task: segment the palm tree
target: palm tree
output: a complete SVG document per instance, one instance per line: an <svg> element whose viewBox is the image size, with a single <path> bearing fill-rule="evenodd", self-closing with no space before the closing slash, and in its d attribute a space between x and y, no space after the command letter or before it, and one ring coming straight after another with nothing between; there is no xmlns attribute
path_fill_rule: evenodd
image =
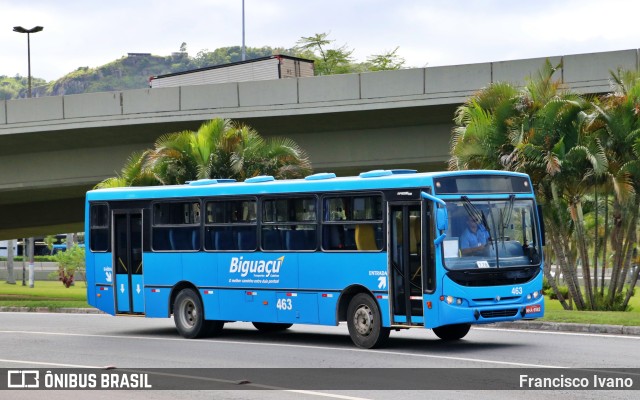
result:
<svg viewBox="0 0 640 400"><path fill-rule="evenodd" d="M455 121L458 126L454 130L451 148L450 169L475 168L506 169L528 173L531 177L541 203L546 205L544 217L557 262L567 281L569 292L578 309L593 307L594 302L589 279L590 275L581 199L590 182L591 177L602 173L606 165L606 158L599 143L582 134L590 105L581 96L564 90L559 82L552 78L559 66L553 67L548 60L536 77L530 80L524 88L520 89L505 83L494 84L476 94L457 110ZM577 261L575 247L579 248L579 254L587 289L587 302L583 298L576 270ZM547 267L544 272L565 308L570 308L559 293Z"/></svg>
<svg viewBox="0 0 640 400"><path fill-rule="evenodd" d="M518 95L518 89L509 83L496 83L478 92L456 111L454 121L457 126L453 131L449 164L449 169L453 170L462 169L502 169L510 163L514 147L511 143L511 137L516 121L520 119L519 113L515 106Z"/></svg>
<svg viewBox="0 0 640 400"><path fill-rule="evenodd" d="M152 171L148 169L147 164L150 153L150 150L139 152L135 152L129 156L120 173L115 177L108 178L102 181L95 186L96 189L129 186L152 186L161 184Z"/></svg>
<svg viewBox="0 0 640 400"><path fill-rule="evenodd" d="M281 138L264 139L253 129L245 125L239 124L227 119L216 118L203 124L196 132L187 131L165 134L158 138L153 149L132 155L119 176L102 181L97 187L183 184L187 181L210 178L229 178L241 180L257 175L266 174L272 175L276 178L292 178L303 177L312 171L310 161L304 150L291 139Z"/></svg>
<svg viewBox="0 0 640 400"><path fill-rule="evenodd" d="M613 305L616 296L623 291L624 281L628 274L634 247L637 240L638 217L640 205L640 163L640 71L618 71L611 73L614 88L614 92L601 97L595 108L589 128L600 138L609 161L607 172L609 186L613 188L613 224L610 238L613 255L611 277L607 302ZM633 286L631 286L621 307L626 308Z"/></svg>

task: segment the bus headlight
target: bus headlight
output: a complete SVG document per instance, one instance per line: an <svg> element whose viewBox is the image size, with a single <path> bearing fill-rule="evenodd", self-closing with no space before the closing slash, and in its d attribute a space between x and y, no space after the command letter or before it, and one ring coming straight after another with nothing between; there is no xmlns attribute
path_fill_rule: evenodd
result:
<svg viewBox="0 0 640 400"><path fill-rule="evenodd" d="M447 304L452 304L454 300L454 298L453 297L449 295L449 296L446 297L446 300Z"/></svg>
<svg viewBox="0 0 640 400"><path fill-rule="evenodd" d="M533 298L538 298L540 296L540 292L538 291L534 291L533 294Z"/></svg>

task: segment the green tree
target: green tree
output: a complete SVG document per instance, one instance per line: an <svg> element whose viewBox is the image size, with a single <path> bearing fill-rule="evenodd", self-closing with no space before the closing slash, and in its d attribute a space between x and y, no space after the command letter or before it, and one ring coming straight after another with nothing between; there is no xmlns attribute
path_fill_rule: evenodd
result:
<svg viewBox="0 0 640 400"><path fill-rule="evenodd" d="M602 143L609 161L607 172L607 182L602 187L613 191L611 234L609 238L613 254L607 304L613 304L622 294L625 280L629 274L634 252L638 245L638 220L640 201L640 71L625 71L620 70L611 73L614 89L612 93L600 97L597 101L590 128ZM621 307L626 308L638 276L637 267L632 282L628 288Z"/></svg>
<svg viewBox="0 0 640 400"><path fill-rule="evenodd" d="M570 295L579 309L595 308L595 301L590 279L591 273L588 254L583 207L584 194L592 187L595 177L602 175L608 164L603 148L596 136L586 134L585 127L589 121L590 103L578 95L566 90L553 77L559 66L554 67L547 61L536 77L529 80L523 89L504 83L495 84L479 92L458 109L455 121L457 126L452 139L450 169L476 168L505 169L529 173L535 186L539 200L544 206L548 238L547 243L551 245L558 264L567 282ZM576 268L579 259L585 282L586 299L583 295ZM553 288L564 307L571 308L556 288ZM545 272L550 283L554 283L547 265Z"/></svg>
<svg viewBox="0 0 640 400"><path fill-rule="evenodd" d="M348 73L354 71L353 61L352 57L353 49L349 49L346 45L336 48L329 48L335 40L328 39L329 33L317 33L312 36L305 37L301 37L296 44L295 50L298 56L304 58L315 60L315 71L316 75L326 75Z"/></svg>
<svg viewBox="0 0 640 400"><path fill-rule="evenodd" d="M77 245L74 245L65 251L63 251L56 253L55 258L58 265L58 271L59 279L65 287L69 288L73 284L76 275L80 274L80 275L84 274L85 266L85 248Z"/></svg>
<svg viewBox="0 0 640 400"><path fill-rule="evenodd" d="M196 132L186 131L162 135L156 142L154 148L131 156L119 176L107 179L96 186L97 188L125 186L182 184L187 181L210 178L229 178L240 180L263 174L268 174L280 179L304 177L312 171L310 161L304 150L289 138L275 138L263 139L253 128L225 119L217 118L203 124Z"/></svg>
<svg viewBox="0 0 640 400"><path fill-rule="evenodd" d="M373 55L367 58L367 63L365 63L368 70L372 71L395 70L399 70L404 66L405 60L397 54L399 47L397 47L391 51L387 51L381 54Z"/></svg>
<svg viewBox="0 0 640 400"><path fill-rule="evenodd" d="M136 186L149 186L160 185L161 183L152 170L148 168L148 158L152 150L147 150L140 152L135 152L129 156L121 171L117 176L108 178L102 181L96 185L96 189L113 187Z"/></svg>

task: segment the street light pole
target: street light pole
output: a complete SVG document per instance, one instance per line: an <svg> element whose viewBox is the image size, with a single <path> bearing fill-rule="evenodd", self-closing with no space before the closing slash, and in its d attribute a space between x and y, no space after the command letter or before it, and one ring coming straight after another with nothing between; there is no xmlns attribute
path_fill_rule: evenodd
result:
<svg viewBox="0 0 640 400"><path fill-rule="evenodd" d="M30 29L26 29L21 26L12 27L14 32L23 33L27 33L28 51L28 88L27 97L32 98L31 72L30 57L30 34L39 32L43 30L43 26L36 26ZM30 237L29 242L29 287L34 288L34 245L35 239ZM23 286L25 286L25 261L27 254L26 245L23 249ZM27 244L27 239L24 240L23 246Z"/></svg>
<svg viewBox="0 0 640 400"><path fill-rule="evenodd" d="M30 98L32 95L31 75L30 58L30 34L39 32L43 30L43 26L37 26L30 29L26 29L21 26L17 26L13 28L13 32L23 33L27 33L28 45L28 91L27 96Z"/></svg>
<svg viewBox="0 0 640 400"><path fill-rule="evenodd" d="M242 0L242 44L241 55L242 61L245 61L246 57L245 40L245 13L244 0Z"/></svg>

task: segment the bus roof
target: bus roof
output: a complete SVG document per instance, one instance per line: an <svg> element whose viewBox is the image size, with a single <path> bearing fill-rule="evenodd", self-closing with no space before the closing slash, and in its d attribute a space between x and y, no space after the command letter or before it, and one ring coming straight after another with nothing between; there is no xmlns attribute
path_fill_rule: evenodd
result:
<svg viewBox="0 0 640 400"><path fill-rule="evenodd" d="M128 200L151 199L174 197L221 196L314 192L329 191L356 191L361 190L423 187L432 186L435 179L449 177L478 175L505 176L528 178L526 174L507 171L478 170L451 171L418 173L413 170L375 170L362 173L358 176L338 177L331 173L320 173L309 176L303 179L291 179L277 180L270 176L261 176L250 178L242 182L237 182L227 179L206 179L179 185L110 188L87 191L87 201Z"/></svg>

